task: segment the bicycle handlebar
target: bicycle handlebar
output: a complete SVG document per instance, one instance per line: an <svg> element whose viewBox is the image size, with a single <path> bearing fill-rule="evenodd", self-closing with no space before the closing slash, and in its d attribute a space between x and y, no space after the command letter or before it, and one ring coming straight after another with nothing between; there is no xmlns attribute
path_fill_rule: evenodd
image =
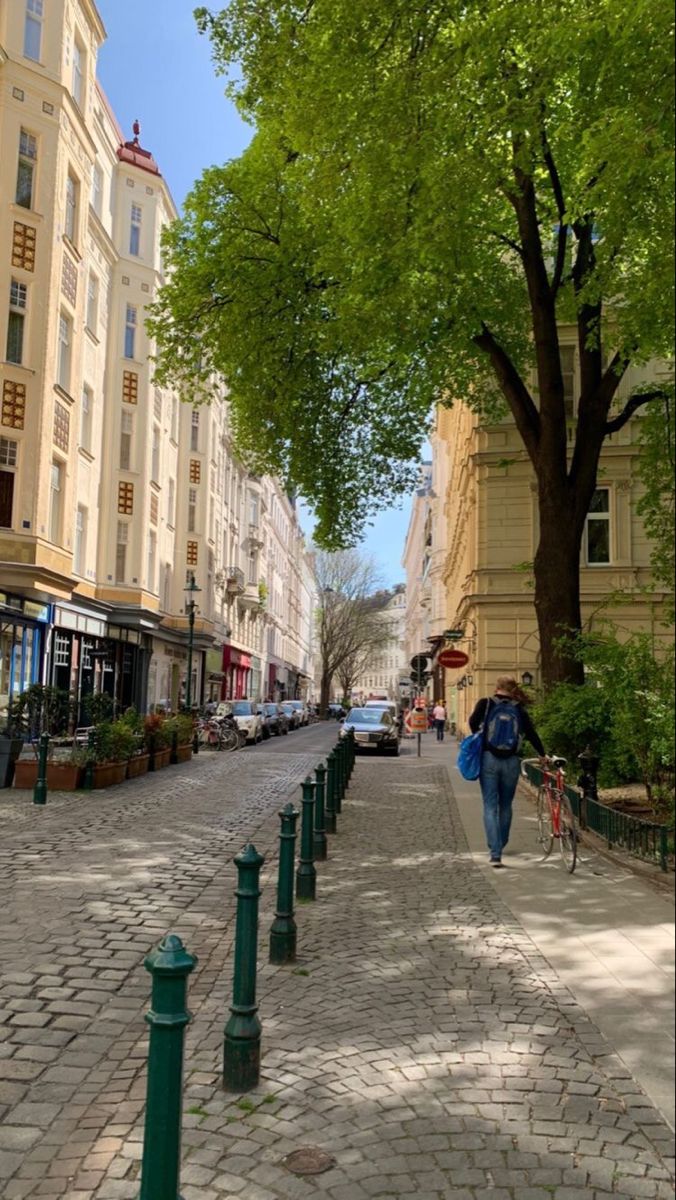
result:
<svg viewBox="0 0 676 1200"><path fill-rule="evenodd" d="M567 760L559 756L551 755L546 755L542 757L526 759L522 759L521 764L521 775L524 776L526 775L525 767L530 765L547 768L562 766L566 766Z"/></svg>

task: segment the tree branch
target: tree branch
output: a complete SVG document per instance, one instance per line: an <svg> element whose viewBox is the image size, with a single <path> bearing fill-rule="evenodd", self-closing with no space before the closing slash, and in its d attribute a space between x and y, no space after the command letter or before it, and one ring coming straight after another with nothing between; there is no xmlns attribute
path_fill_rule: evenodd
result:
<svg viewBox="0 0 676 1200"><path fill-rule="evenodd" d="M511 249L517 254L522 261L524 256L523 249L520 244L505 235L493 230L490 230L491 235Z"/></svg>
<svg viewBox="0 0 676 1200"><path fill-rule="evenodd" d="M531 459L536 455L540 434L540 416L529 392L509 356L499 344L486 325L482 322L482 332L473 338L474 343L489 356L502 391L512 412Z"/></svg>
<svg viewBox="0 0 676 1200"><path fill-rule="evenodd" d="M541 132L541 139L543 158L548 171L558 213L559 221L556 258L554 270L550 286L552 297L556 297L561 286L565 264L568 226L565 222L565 200L559 174L549 145L543 121Z"/></svg>
<svg viewBox="0 0 676 1200"><path fill-rule="evenodd" d="M646 392L638 393L630 397L621 413L612 420L607 422L604 428L604 435L609 435L618 431L626 425L636 411L645 404L657 399L666 399L668 393L663 389L657 388Z"/></svg>

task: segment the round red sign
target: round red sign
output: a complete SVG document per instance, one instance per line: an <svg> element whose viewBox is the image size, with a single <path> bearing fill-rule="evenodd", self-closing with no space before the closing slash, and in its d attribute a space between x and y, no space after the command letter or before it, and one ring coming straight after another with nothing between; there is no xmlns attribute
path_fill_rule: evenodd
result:
<svg viewBox="0 0 676 1200"><path fill-rule="evenodd" d="M468 655L461 651L454 648L448 648L441 651L437 657L437 662L440 666L451 669L464 667L469 663L469 659Z"/></svg>

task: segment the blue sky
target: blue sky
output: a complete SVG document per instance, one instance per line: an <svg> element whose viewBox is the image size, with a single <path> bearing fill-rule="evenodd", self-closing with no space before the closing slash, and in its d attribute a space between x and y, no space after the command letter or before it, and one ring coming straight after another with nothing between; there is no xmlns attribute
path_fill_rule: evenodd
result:
<svg viewBox="0 0 676 1200"><path fill-rule="evenodd" d="M141 144L154 154L179 209L194 181L206 167L238 156L251 138L253 130L242 121L233 105L224 96L224 79L214 73L208 40L198 35L193 16L196 0L95 0L108 36L99 54L98 75L124 133L131 138L131 125L137 117L141 124ZM385 587L404 580L400 562L411 503L405 499L402 508L389 509L377 515L362 547L377 560ZM312 521L303 513L303 525L310 534ZM218 0L213 0L211 7L218 8Z"/></svg>

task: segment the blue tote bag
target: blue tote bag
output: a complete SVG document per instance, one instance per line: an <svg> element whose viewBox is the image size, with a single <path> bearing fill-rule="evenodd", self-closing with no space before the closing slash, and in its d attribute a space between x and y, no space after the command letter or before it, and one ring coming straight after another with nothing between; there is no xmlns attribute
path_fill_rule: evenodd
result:
<svg viewBox="0 0 676 1200"><path fill-rule="evenodd" d="M480 774L483 750L484 732L484 726L490 710L490 701L489 699L483 725L476 733L466 736L460 743L456 765L463 778L468 781L476 781Z"/></svg>

